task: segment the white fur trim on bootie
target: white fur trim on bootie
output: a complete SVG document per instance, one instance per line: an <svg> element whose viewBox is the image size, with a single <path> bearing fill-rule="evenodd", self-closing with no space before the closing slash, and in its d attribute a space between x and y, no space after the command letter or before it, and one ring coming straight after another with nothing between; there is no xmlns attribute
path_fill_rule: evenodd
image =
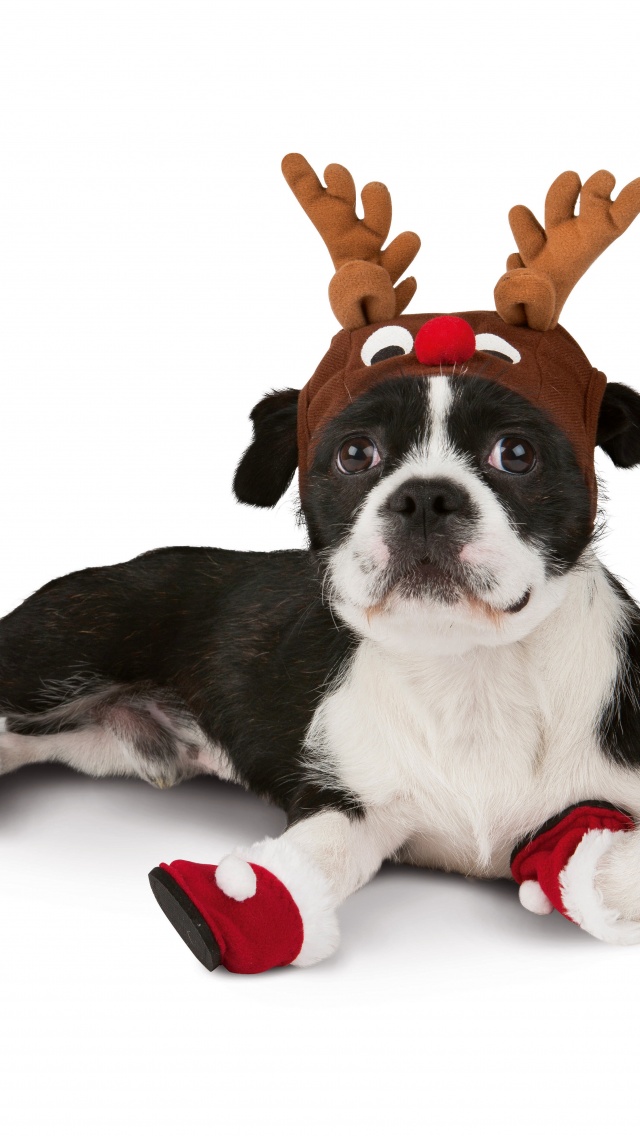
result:
<svg viewBox="0 0 640 1136"><path fill-rule="evenodd" d="M548 915L554 910L553 905L546 895L538 882L534 880L526 880L520 885L519 892L519 898L520 902L524 908L533 913L539 915Z"/></svg>
<svg viewBox="0 0 640 1136"><path fill-rule="evenodd" d="M609 829L595 829L587 832L559 876L562 897L565 909L570 918L582 928L598 939L612 944L629 945L640 943L640 922L625 920L619 911L608 907L605 903L600 889L596 887L595 880L600 860L616 841L626 838L627 833L620 831L614 832Z"/></svg>
<svg viewBox="0 0 640 1136"><path fill-rule="evenodd" d="M287 889L299 910L303 925L303 945L292 965L309 966L332 955L339 944L339 932L334 900L328 883L319 869L302 853L282 838L268 838L248 848L236 849L233 858L239 858L264 867L280 880Z"/></svg>
<svg viewBox="0 0 640 1136"><path fill-rule="evenodd" d="M235 853L231 853L221 860L216 869L215 876L217 885L225 895L238 901L243 901L254 896L257 889L257 880L256 875L248 862Z"/></svg>

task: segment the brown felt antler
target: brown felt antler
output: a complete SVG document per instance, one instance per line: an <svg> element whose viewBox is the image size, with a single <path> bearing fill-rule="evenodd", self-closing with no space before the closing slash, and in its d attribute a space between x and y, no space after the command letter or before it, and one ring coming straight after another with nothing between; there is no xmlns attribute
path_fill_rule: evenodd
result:
<svg viewBox="0 0 640 1136"><path fill-rule="evenodd" d="M416 288L415 277L407 278L394 288L396 282L414 258L420 247L420 239L414 232L402 232L383 251L382 246L389 233L392 212L390 193L381 182L371 182L364 187L361 194L365 218L357 218L355 184L347 169L337 164L328 165L324 173L326 189L321 183L311 166L302 155L293 153L283 158L282 169L287 183L322 237L331 255L336 272L329 286L329 297L332 309L343 328L350 330L375 322L393 319L402 312L412 298Z"/></svg>
<svg viewBox="0 0 640 1136"><path fill-rule="evenodd" d="M501 277L495 289L496 310L507 323L545 331L556 326L563 306L574 285L595 260L631 223L640 211L640 178L629 183L612 203L610 196L615 184L615 177L602 169L591 176L583 187L577 174L570 171L561 174L550 187L545 201L545 229L541 226L529 209L523 206L516 206L509 212L509 221L519 251L508 258L506 274ZM573 213L579 196L580 200L579 215Z"/></svg>

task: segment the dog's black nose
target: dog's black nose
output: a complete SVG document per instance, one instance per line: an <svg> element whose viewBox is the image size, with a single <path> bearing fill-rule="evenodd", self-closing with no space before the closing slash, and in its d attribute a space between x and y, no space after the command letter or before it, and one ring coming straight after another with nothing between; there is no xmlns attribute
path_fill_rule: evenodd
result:
<svg viewBox="0 0 640 1136"><path fill-rule="evenodd" d="M429 532L444 531L449 528L452 520L464 519L471 520L476 512L469 495L462 486L447 478L434 478L428 479L416 478L408 480L392 493L386 502L386 506L389 511L402 517L408 529L423 532L426 536Z"/></svg>

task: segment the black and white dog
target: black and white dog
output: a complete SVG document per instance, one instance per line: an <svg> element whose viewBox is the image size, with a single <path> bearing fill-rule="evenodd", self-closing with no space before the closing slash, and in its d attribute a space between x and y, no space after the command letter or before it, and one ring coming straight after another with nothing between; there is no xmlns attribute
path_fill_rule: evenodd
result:
<svg viewBox="0 0 640 1136"><path fill-rule="evenodd" d="M497 382L452 372L383 379L326 424L313 454L303 501L309 550L257 554L191 547L154 550L122 565L81 571L48 584L0 622L0 770L5 773L30 763L60 761L91 775L133 775L163 787L205 772L240 784L285 809L289 823L284 835L229 857L218 881L226 896L252 895L247 863L262 865L287 884L304 916L304 942L294 961L312 963L336 949L336 906L374 874L386 858L478 876L510 877L510 854L521 839L576 802L602 799L640 819L640 612L617 580L598 562L592 544L588 491L567 438L543 412ZM640 829L615 834L576 880L583 928L611 942L640 942ZM254 437L237 470L234 489L241 502L274 505L295 475L297 390L268 395L253 411ZM624 385L608 384L600 413L598 442L617 466L640 464L640 396Z"/></svg>

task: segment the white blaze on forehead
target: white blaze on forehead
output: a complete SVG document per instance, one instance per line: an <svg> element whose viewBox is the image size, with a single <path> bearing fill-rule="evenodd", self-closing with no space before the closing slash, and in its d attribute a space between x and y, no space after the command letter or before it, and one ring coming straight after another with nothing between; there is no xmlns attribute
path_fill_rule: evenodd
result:
<svg viewBox="0 0 640 1136"><path fill-rule="evenodd" d="M446 425L453 397L449 379L443 375L430 377L428 389L428 414L427 455L434 453L443 454L449 447Z"/></svg>

